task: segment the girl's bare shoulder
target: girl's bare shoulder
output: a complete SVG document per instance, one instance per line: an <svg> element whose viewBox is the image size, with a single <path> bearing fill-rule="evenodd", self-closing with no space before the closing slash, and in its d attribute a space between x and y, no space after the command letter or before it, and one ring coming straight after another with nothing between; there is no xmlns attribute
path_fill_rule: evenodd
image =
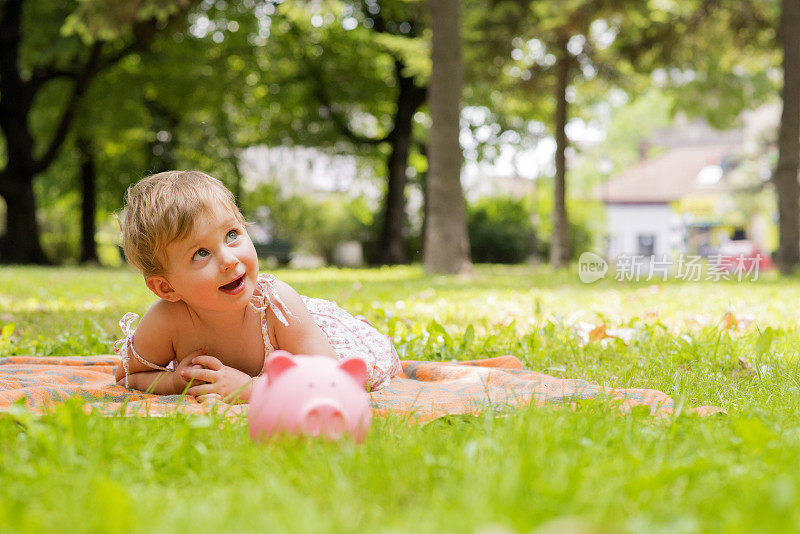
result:
<svg viewBox="0 0 800 534"><path fill-rule="evenodd" d="M143 315L139 324L139 328L146 326L162 333L173 332L182 326L189 318L188 308L183 301L172 302L160 299L151 305L147 312Z"/></svg>
<svg viewBox="0 0 800 534"><path fill-rule="evenodd" d="M188 310L183 302L171 302L159 299L147 311L142 317L136 329L135 342L135 348L143 357L145 353L151 356L150 361L159 365L165 365L175 357L175 348L178 342L178 333L185 327L189 317Z"/></svg>

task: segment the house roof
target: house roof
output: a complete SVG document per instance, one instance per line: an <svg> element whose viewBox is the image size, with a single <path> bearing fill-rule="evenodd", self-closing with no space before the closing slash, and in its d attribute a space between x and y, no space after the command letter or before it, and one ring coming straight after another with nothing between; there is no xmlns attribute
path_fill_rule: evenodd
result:
<svg viewBox="0 0 800 534"><path fill-rule="evenodd" d="M698 179L698 175L708 167L719 166L725 157L730 155L737 146L729 143L725 144L696 145L673 148L654 158L646 159L623 171L620 175L597 187L595 193L600 200L608 204L623 203L667 203L692 195L712 194L726 190L726 182L724 176L719 181Z"/></svg>

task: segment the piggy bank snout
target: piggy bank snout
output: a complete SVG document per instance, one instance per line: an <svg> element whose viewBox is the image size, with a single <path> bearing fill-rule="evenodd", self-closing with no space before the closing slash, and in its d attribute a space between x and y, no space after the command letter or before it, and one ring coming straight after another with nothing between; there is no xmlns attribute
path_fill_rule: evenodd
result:
<svg viewBox="0 0 800 534"><path fill-rule="evenodd" d="M339 439L344 433L346 429L343 406L331 399L315 399L303 406L300 425L304 433L311 436L317 436L322 435L330 439Z"/></svg>

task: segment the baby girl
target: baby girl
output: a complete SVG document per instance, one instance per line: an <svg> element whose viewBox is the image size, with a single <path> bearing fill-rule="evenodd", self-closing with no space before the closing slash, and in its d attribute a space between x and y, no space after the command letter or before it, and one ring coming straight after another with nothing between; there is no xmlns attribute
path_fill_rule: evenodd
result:
<svg viewBox="0 0 800 534"><path fill-rule="evenodd" d="M229 191L216 179L197 171L170 171L149 176L128 189L125 208L120 217L124 252L129 262L142 272L147 286L158 298L141 319L135 331L130 324L139 316L129 312L119 321L126 338L117 341L113 348L123 358L116 372L117 384L159 394L217 395L230 402L248 402L254 377L262 374L267 355L278 348L294 354L317 354L340 359L356 356L367 362L369 388L374 390L387 384L402 369L391 340L365 321L357 319L330 301L302 296L270 274L259 274L257 255L246 229L246 224Z"/></svg>

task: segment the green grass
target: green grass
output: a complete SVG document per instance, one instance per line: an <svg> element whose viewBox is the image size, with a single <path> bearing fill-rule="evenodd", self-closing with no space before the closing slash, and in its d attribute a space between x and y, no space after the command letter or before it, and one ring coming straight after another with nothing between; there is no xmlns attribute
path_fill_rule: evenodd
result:
<svg viewBox="0 0 800 534"><path fill-rule="evenodd" d="M800 279L765 277L757 282L626 284L611 280L585 286L574 272L555 273L544 267L479 267L475 280L425 276L417 266L375 270L284 271L275 273L306 295L334 299L351 312L365 314L378 328L392 335L403 359L463 360L514 353L531 369L617 387L652 387L672 395L682 407L717 404L730 415L701 418L682 412L666 421L639 414L623 417L601 402L584 402L578 410L530 408L502 417L454 417L417 427L395 418L376 420L364 444L304 441L253 444L243 424L214 417L108 418L85 414L77 401L39 418L17 409L0 417L0 532L168 532L200 529L212 532L350 532L359 530L402 532L528 532L534 530L593 532L784 532L800 525L800 369L797 345L800 321ZM119 331L116 323L125 311L144 312L152 300L139 277L129 270L21 267L0 269L0 325L15 324L0 339L0 354L106 354ZM578 321L635 329L630 345L617 341L580 345L569 326ZM739 332L719 327L727 311L753 316L754 322ZM752 369L739 365L744 357Z"/></svg>

